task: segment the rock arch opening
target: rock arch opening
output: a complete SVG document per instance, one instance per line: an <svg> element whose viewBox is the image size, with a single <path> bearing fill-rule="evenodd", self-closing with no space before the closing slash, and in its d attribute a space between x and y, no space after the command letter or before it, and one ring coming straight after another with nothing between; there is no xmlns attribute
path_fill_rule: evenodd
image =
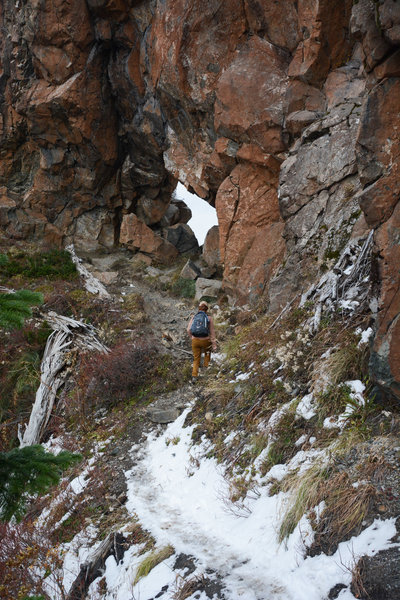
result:
<svg viewBox="0 0 400 600"><path fill-rule="evenodd" d="M188 223L198 240L199 246L203 245L207 234L211 228L218 225L218 221L216 209L207 202L195 194L188 191L180 181L175 189L174 196L175 198L184 202L188 206L192 213L192 216Z"/></svg>

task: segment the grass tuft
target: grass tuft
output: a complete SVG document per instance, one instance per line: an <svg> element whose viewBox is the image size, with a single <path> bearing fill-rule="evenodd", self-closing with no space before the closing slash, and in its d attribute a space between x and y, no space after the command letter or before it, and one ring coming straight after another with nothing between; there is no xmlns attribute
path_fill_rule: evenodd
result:
<svg viewBox="0 0 400 600"><path fill-rule="evenodd" d="M174 295L185 298L194 298L196 289L196 285L195 280L183 278L179 277L171 286L171 291Z"/></svg>
<svg viewBox="0 0 400 600"><path fill-rule="evenodd" d="M204 589L208 581L206 577L202 574L198 574L200 575L195 575L185 580L182 576L178 576L175 590L172 596L173 600L185 600L191 596L196 592Z"/></svg>
<svg viewBox="0 0 400 600"><path fill-rule="evenodd" d="M139 566L135 577L134 584L135 586L139 580L146 576L159 564L174 554L174 550L172 546L168 545L160 550L152 552L145 557Z"/></svg>
<svg viewBox="0 0 400 600"><path fill-rule="evenodd" d="M315 465L301 475L290 476L285 480L284 491L290 490L291 494L288 507L286 511L279 530L279 541L280 543L288 537L294 530L301 517L311 509L319 504L323 489L329 476L329 471L326 467L322 467Z"/></svg>
<svg viewBox="0 0 400 600"><path fill-rule="evenodd" d="M330 377L333 384L339 384L347 380L362 379L365 372L365 363L366 349L359 348L356 343L351 343L344 346L335 352L329 357L328 361Z"/></svg>
<svg viewBox="0 0 400 600"><path fill-rule="evenodd" d="M335 551L339 542L359 533L363 522L373 506L378 494L376 488L370 483L361 483L353 485L348 474L344 472L333 472L331 468L314 466L304 473L293 478L288 478L286 482L286 489L292 491L288 506L280 527L279 536L280 543L286 539L294 530L303 515L308 515L312 518L311 511L323 501L325 505L318 519L314 519L313 528L315 532L315 539L309 551L310 555L316 555L322 552L330 554Z"/></svg>

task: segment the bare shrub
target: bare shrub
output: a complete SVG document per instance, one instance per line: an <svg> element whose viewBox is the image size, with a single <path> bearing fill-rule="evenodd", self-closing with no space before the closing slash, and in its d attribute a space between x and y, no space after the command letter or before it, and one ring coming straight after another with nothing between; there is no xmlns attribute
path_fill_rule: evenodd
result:
<svg viewBox="0 0 400 600"><path fill-rule="evenodd" d="M63 595L64 591L62 585L62 560L58 548L50 540L46 530L36 528L32 521L26 520L18 524L0 523L0 536L1 540L0 549L0 596L2 600L21 600L27 596L35 595L48 597L45 587L50 581L59 594Z"/></svg>
<svg viewBox="0 0 400 600"><path fill-rule="evenodd" d="M75 392L83 406L86 413L95 408L114 405L120 401L130 399L143 386L148 383L157 365L158 357L158 351L153 343L129 344L122 342L111 350L109 354L86 354L81 359Z"/></svg>

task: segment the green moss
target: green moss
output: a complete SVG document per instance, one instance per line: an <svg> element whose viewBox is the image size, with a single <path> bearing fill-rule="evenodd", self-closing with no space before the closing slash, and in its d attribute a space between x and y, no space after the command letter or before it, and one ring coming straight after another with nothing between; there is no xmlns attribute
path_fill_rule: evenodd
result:
<svg viewBox="0 0 400 600"><path fill-rule="evenodd" d="M88 291L81 289L77 289L75 290L70 291L68 295L71 300L79 306L81 304L85 304L90 300L90 296Z"/></svg>
<svg viewBox="0 0 400 600"><path fill-rule="evenodd" d="M350 215L349 221L353 221L355 222L360 216L362 211L360 210L362 209L359 209L355 211Z"/></svg>
<svg viewBox="0 0 400 600"><path fill-rule="evenodd" d="M324 260L332 260L332 259L336 260L339 258L340 254L340 250L338 249L334 249L330 247L328 247L324 254Z"/></svg>
<svg viewBox="0 0 400 600"><path fill-rule="evenodd" d="M176 281L174 281L171 287L171 292L176 295L185 298L194 298L195 294L196 285L195 280L178 277Z"/></svg>
<svg viewBox="0 0 400 600"><path fill-rule="evenodd" d="M70 255L67 251L54 249L48 251L35 253L31 255L22 253L18 253L11 256L0 255L3 257L0 261L0 275L6 277L21 276L30 279L46 278L51 279L70 279L77 276L77 271L75 266L71 259Z"/></svg>

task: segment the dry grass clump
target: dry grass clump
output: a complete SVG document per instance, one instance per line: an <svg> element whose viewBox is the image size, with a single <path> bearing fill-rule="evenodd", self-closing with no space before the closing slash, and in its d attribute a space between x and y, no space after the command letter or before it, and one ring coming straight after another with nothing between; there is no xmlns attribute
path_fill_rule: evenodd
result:
<svg viewBox="0 0 400 600"><path fill-rule="evenodd" d="M193 595L196 591L203 590L207 584L208 580L203 574L199 574L186 579L180 576L176 579L175 589L172 596L173 600L185 600L189 597Z"/></svg>
<svg viewBox="0 0 400 600"><path fill-rule="evenodd" d="M395 468L392 465L388 463L385 457L375 454L370 454L365 461L356 466L359 473L363 478L367 478L374 481L378 483L383 483L385 480L389 472Z"/></svg>
<svg viewBox="0 0 400 600"><path fill-rule="evenodd" d="M287 508L279 530L279 541L281 542L289 536L294 530L303 515L319 504L323 495L322 490L326 485L330 472L327 467L315 465L301 475L296 474L286 478L283 487L283 491L290 491L291 494Z"/></svg>
<svg viewBox="0 0 400 600"><path fill-rule="evenodd" d="M332 468L315 466L299 476L295 477L294 481L287 480L286 485L291 491L291 498L279 531L279 538L281 542L290 535L303 515L308 513L323 501L325 506L318 518L313 518L313 526L315 533L314 541L309 551L312 556L323 552L329 555L335 551L339 542L359 533L364 520L370 512L377 500L378 493L375 487L369 483L361 483L353 485L348 474L344 472L334 472Z"/></svg>
<svg viewBox="0 0 400 600"><path fill-rule="evenodd" d="M322 513L316 528L314 543L310 553L317 554L322 551L330 555L336 550L338 543L360 533L362 523L376 502L378 493L375 487L369 483L361 483L354 488L347 473L337 473L329 482L324 492L326 507Z"/></svg>
<svg viewBox="0 0 400 600"><path fill-rule="evenodd" d="M345 345L331 355L327 360L327 366L332 384L336 385L348 380L361 379L366 372L367 353L368 355L367 348L361 348L354 342Z"/></svg>
<svg viewBox="0 0 400 600"><path fill-rule="evenodd" d="M174 548L169 545L159 550L151 552L146 556L138 567L134 582L134 586L142 578L148 575L154 567L155 567L159 564L174 554Z"/></svg>
<svg viewBox="0 0 400 600"><path fill-rule="evenodd" d="M126 535L126 541L129 546L143 544L143 548L140 552L140 554L143 554L154 548L155 544L155 541L148 531L144 530L141 525L138 521L134 521L128 526L124 526L124 535Z"/></svg>
<svg viewBox="0 0 400 600"><path fill-rule="evenodd" d="M365 557L361 557L361 558L354 566L351 572L352 574L351 590L353 594L356 598L362 598L369 599L370 597L367 591L364 586L363 579L365 564Z"/></svg>

